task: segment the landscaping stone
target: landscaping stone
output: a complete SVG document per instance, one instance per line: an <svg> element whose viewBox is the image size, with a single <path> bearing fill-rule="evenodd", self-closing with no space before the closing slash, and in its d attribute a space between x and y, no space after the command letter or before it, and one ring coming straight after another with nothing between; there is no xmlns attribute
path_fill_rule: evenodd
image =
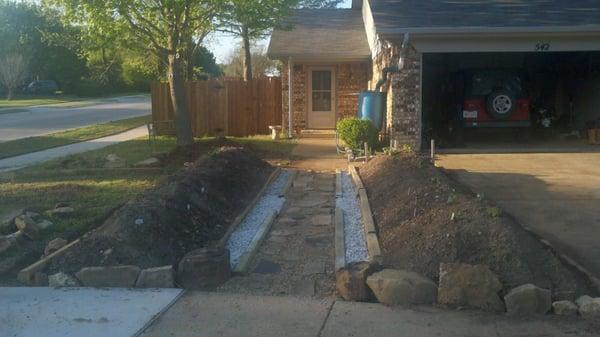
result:
<svg viewBox="0 0 600 337"><path fill-rule="evenodd" d="M64 202L58 202L59 203L55 204L55 208L54 206L55 210L57 208L69 207L70 205L68 203Z"/></svg>
<svg viewBox="0 0 600 337"><path fill-rule="evenodd" d="M566 316L570 316L577 315L578 311L578 308L576 304L570 301L564 300L560 301L557 301L553 303L552 304L553 312L557 315Z"/></svg>
<svg viewBox="0 0 600 337"><path fill-rule="evenodd" d="M229 250L222 248L202 248L193 251L185 255L179 263L177 274L177 282L183 287L187 289L211 289L223 283L229 279L231 274L230 269L230 259Z"/></svg>
<svg viewBox="0 0 600 337"><path fill-rule="evenodd" d="M376 272L381 270L381 267L377 264L366 262L357 262L348 265L348 266L336 272L336 289L341 297L348 301L370 301L374 299L374 294L368 286L367 283L367 278Z"/></svg>
<svg viewBox="0 0 600 337"><path fill-rule="evenodd" d="M174 277L174 270L172 265L167 266L145 269L141 271L138 278L136 283L136 287L141 288L175 288Z"/></svg>
<svg viewBox="0 0 600 337"><path fill-rule="evenodd" d="M580 315L585 318L596 319L600 319L600 298L594 298L587 296L582 296L575 301L578 306L578 310Z"/></svg>
<svg viewBox="0 0 600 337"><path fill-rule="evenodd" d="M51 287L76 287L80 285L79 281L74 277L65 273L61 272L48 276L48 285Z"/></svg>
<svg viewBox="0 0 600 337"><path fill-rule="evenodd" d="M43 287L48 286L49 282L49 278L47 274L42 272L36 272L34 275L33 286L39 287Z"/></svg>
<svg viewBox="0 0 600 337"><path fill-rule="evenodd" d="M44 256L47 256L57 251L61 248L67 245L68 241L64 239L60 238L58 238L51 240L46 246L44 252Z"/></svg>
<svg viewBox="0 0 600 337"><path fill-rule="evenodd" d="M265 259L261 259L258 263L257 265L252 272L254 273L261 274L274 274L278 273L282 270L281 265L270 260Z"/></svg>
<svg viewBox="0 0 600 337"><path fill-rule="evenodd" d="M442 263L440 265L438 295L438 303L450 307L468 307L480 309L487 311L501 312L504 311L504 305L497 293L503 288L498 278L487 266L481 265L472 265L456 263Z"/></svg>
<svg viewBox="0 0 600 337"><path fill-rule="evenodd" d="M36 240L39 236L39 229L35 221L31 217L24 215L22 215L15 218L15 224L18 230L26 236L32 240Z"/></svg>
<svg viewBox="0 0 600 337"><path fill-rule="evenodd" d="M308 276L317 274L321 274L325 273L325 263L321 261L309 261L304 265L303 270L303 274L304 276Z"/></svg>
<svg viewBox="0 0 600 337"><path fill-rule="evenodd" d="M437 294L437 288L435 283L429 279L415 272L403 270L385 269L376 273L367 278L367 284L372 291L379 302L390 305L426 304L430 304L435 302Z"/></svg>
<svg viewBox="0 0 600 337"><path fill-rule="evenodd" d="M550 290L540 288L532 284L525 284L513 289L504 297L506 308L508 313L518 315L541 314L546 314L552 307L552 302Z"/></svg>
<svg viewBox="0 0 600 337"><path fill-rule="evenodd" d="M75 209L71 207L60 207L51 210L47 210L45 213L46 215L51 216L65 216L75 212Z"/></svg>
<svg viewBox="0 0 600 337"><path fill-rule="evenodd" d="M141 271L139 267L135 266L128 265L124 266L91 267L83 268L74 275L82 282L83 286L94 287L109 287L130 288L134 286Z"/></svg>
<svg viewBox="0 0 600 337"><path fill-rule="evenodd" d="M24 213L24 216L26 216L32 219L37 222L37 221L41 220L41 216L40 214L35 212L28 211Z"/></svg>
<svg viewBox="0 0 600 337"><path fill-rule="evenodd" d="M304 297L311 297L315 295L315 280L311 279L302 279L294 283L293 288L293 294L297 296Z"/></svg>
<svg viewBox="0 0 600 337"><path fill-rule="evenodd" d="M16 217L22 214L23 214L24 210L23 209L19 209L17 210L11 211L3 215L0 219L0 228L7 227L13 225L14 225L14 221Z"/></svg>
<svg viewBox="0 0 600 337"><path fill-rule="evenodd" d="M3 236L1 236L0 239L0 254L9 249L14 244L14 240L10 240L10 238Z"/></svg>
<svg viewBox="0 0 600 337"><path fill-rule="evenodd" d="M126 166L125 162L122 158L115 154L110 154L105 157L105 162L104 167L107 168L122 168Z"/></svg>
<svg viewBox="0 0 600 337"><path fill-rule="evenodd" d="M160 165L160 160L156 158L152 157L149 158L144 160L143 160L134 164L135 167L146 167L157 166L159 163Z"/></svg>
<svg viewBox="0 0 600 337"><path fill-rule="evenodd" d="M44 219L36 223L37 227L41 230L43 230L50 227L54 225L54 223L46 219Z"/></svg>

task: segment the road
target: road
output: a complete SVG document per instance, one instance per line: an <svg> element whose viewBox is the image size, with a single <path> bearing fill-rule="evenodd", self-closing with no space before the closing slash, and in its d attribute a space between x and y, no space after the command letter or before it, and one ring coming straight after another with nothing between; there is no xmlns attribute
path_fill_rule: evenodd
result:
<svg viewBox="0 0 600 337"><path fill-rule="evenodd" d="M491 154L450 154L440 155L436 164L446 169L457 179L468 186L473 192L482 193L504 210L515 217L517 221L551 243L556 248L584 267L596 277L600 278L600 208L600 153L591 150L587 153L535 153L521 154L517 153Z"/></svg>
<svg viewBox="0 0 600 337"><path fill-rule="evenodd" d="M22 138L41 135L94 124L151 114L150 98L146 96L125 96L127 97L110 98L96 104L72 108L45 106L32 107L23 112L0 114L0 142Z"/></svg>

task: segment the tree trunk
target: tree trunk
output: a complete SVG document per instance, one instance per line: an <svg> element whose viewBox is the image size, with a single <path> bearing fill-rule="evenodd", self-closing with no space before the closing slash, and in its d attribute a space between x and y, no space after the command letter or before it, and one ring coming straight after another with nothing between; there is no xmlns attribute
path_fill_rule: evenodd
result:
<svg viewBox="0 0 600 337"><path fill-rule="evenodd" d="M188 46L186 52L186 76L188 81L190 81L194 80L194 65L193 60L194 52L196 48L196 45L194 41L190 38L188 42Z"/></svg>
<svg viewBox="0 0 600 337"><path fill-rule="evenodd" d="M252 71L252 59L250 47L250 42L248 28L243 26L242 30L242 34L244 54L243 65L244 77L244 81L252 80L253 76Z"/></svg>
<svg viewBox="0 0 600 337"><path fill-rule="evenodd" d="M13 99L14 95L14 89L12 87L8 87L7 90L7 100L10 101Z"/></svg>
<svg viewBox="0 0 600 337"><path fill-rule="evenodd" d="M188 112L182 62L181 58L175 53L170 53L168 56L168 74L171 98L174 112L175 112L175 127L177 139L177 143L179 146L188 145L193 143L193 137L192 133L191 120Z"/></svg>

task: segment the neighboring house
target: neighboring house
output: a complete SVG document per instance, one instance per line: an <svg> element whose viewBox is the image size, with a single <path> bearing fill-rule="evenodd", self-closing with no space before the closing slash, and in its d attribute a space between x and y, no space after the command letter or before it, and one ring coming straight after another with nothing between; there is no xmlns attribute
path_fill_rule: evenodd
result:
<svg viewBox="0 0 600 337"><path fill-rule="evenodd" d="M427 132L440 118L441 79L461 69L486 66L513 67L526 65L547 77L551 75L546 69L555 66L558 57L567 57L559 64L589 63L589 69L575 69L580 81L592 81L588 74L600 74L600 64L596 51L600 51L600 1L589 0L467 1L427 0L354 0L351 9L301 9L294 12L288 23L292 29L278 29L273 32L268 52L269 57L285 62L282 73L283 89L284 128L290 126L288 116L292 116L291 130L294 134L305 129L333 129L338 118L356 115L359 91L373 88L382 77L384 68L402 63L401 71L390 72L382 89L387 92L386 132L395 144L409 144L419 149L427 139ZM570 83L565 70L554 75L561 82ZM556 52L571 52L584 53L563 55ZM293 93L291 99L288 94L290 85ZM571 95L571 101L576 100L576 93ZM589 105L581 110L591 110ZM590 82L581 85L591 87Z"/></svg>

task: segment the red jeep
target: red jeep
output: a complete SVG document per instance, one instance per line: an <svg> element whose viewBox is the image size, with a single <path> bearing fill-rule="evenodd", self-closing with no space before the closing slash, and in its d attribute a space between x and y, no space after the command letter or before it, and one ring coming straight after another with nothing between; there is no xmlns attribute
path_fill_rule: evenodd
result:
<svg viewBox="0 0 600 337"><path fill-rule="evenodd" d="M462 101L462 114L463 126L469 128L492 127L531 127L530 100L523 87L523 80L518 71L514 70L488 69L490 70L472 70L463 72L464 86L464 95Z"/></svg>

